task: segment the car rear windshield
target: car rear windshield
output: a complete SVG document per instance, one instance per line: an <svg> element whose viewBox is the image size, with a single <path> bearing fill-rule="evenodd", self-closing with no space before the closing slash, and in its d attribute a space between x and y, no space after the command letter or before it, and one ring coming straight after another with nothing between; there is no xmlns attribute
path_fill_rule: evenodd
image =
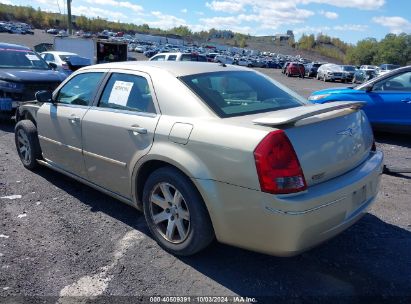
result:
<svg viewBox="0 0 411 304"><path fill-rule="evenodd" d="M0 68L12 68L31 69L35 69L46 70L50 69L47 63L39 56L35 53L29 50L12 49L8 49L0 48Z"/></svg>
<svg viewBox="0 0 411 304"><path fill-rule="evenodd" d="M184 83L196 94L220 117L231 117L273 111L290 108L297 107L307 103L305 99L280 84L252 71L229 71L225 72L216 72L199 74L180 77L179 79Z"/></svg>

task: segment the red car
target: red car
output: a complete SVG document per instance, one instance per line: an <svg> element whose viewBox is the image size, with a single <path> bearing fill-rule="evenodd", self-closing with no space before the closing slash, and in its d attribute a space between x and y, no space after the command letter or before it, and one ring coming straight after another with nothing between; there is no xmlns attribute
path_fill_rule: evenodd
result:
<svg viewBox="0 0 411 304"><path fill-rule="evenodd" d="M295 75L300 77L304 78L305 73L305 69L303 64L299 63L290 63L287 67L285 73L286 76L290 77Z"/></svg>

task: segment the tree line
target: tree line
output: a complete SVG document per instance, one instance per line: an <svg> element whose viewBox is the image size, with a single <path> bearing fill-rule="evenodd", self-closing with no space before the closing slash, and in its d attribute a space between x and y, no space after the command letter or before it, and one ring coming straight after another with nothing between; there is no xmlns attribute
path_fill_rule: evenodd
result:
<svg viewBox="0 0 411 304"><path fill-rule="evenodd" d="M228 41L232 44L242 47L246 47L246 35L241 34L230 31L225 31L213 29L206 31L193 32L186 26L180 26L165 30L158 28L153 28L146 24L139 25L131 23L115 22L100 18L90 18L83 16L73 16L73 28L76 30L81 30L94 33L109 29L114 32L125 32L131 34L138 33L156 35L173 35L192 40L207 41L212 38L221 38ZM39 8L35 9L29 6L18 6L3 4L0 3L0 20L7 21L17 21L27 23L38 29L46 29L50 28L67 29L67 16L62 14L43 11Z"/></svg>
<svg viewBox="0 0 411 304"><path fill-rule="evenodd" d="M358 65L363 64L369 64L378 65L384 63L389 63L403 65L411 64L411 35L403 33L398 35L394 34L387 34L380 42L373 38L368 38L360 41L356 44L349 44L339 39L320 34L316 36L303 34L297 42L292 41L292 46L298 49L313 51L325 56L339 60L341 62ZM83 16L74 16L73 28L93 32L98 32L107 29L116 32L139 33L155 35L175 35L193 41L208 41L212 38L221 38L228 44L241 47L247 47L247 40L251 36L233 32L213 29L207 31L193 32L186 26L180 26L165 30L158 28L153 28L146 24L137 25L132 23L115 22L100 18L90 18ZM62 29L67 28L67 20L66 16L62 14L43 11L39 8L35 9L29 6L19 6L3 4L0 3L0 20L9 21L18 21L27 23L36 28L44 29L49 28L58 28Z"/></svg>
<svg viewBox="0 0 411 304"><path fill-rule="evenodd" d="M390 33L378 42L375 38L367 38L357 42L355 45L346 43L337 38L333 38L326 35L320 34L316 36L303 34L295 46L297 49L311 50L316 51L321 54L338 60L347 64L363 65L379 65L385 63L404 65L411 65L411 35L404 33L398 35Z"/></svg>

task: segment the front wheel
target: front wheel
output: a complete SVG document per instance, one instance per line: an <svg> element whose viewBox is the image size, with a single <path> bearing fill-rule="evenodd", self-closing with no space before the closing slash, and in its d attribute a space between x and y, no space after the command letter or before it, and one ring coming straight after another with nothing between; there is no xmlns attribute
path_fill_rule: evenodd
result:
<svg viewBox="0 0 411 304"><path fill-rule="evenodd" d="M15 142L18 154L24 166L29 169L32 170L39 166L37 159L41 159L41 150L39 142L37 133L37 129L33 122L29 120L21 120L16 124L15 129Z"/></svg>
<svg viewBox="0 0 411 304"><path fill-rule="evenodd" d="M144 187L143 196L143 204L145 217L149 228L157 243L166 250L176 255L185 256L192 255L200 251L209 245L214 238L214 233L208 212L201 197L190 180L182 173L176 169L171 167L164 167L153 172L149 177Z"/></svg>

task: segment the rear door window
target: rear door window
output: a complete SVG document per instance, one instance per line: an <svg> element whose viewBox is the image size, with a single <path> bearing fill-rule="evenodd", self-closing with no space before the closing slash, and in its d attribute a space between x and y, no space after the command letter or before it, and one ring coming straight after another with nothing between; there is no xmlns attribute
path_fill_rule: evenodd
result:
<svg viewBox="0 0 411 304"><path fill-rule="evenodd" d="M110 78L105 87L98 106L104 108L108 108L139 112L156 113L149 85L147 79L141 76L119 73L113 73Z"/></svg>

